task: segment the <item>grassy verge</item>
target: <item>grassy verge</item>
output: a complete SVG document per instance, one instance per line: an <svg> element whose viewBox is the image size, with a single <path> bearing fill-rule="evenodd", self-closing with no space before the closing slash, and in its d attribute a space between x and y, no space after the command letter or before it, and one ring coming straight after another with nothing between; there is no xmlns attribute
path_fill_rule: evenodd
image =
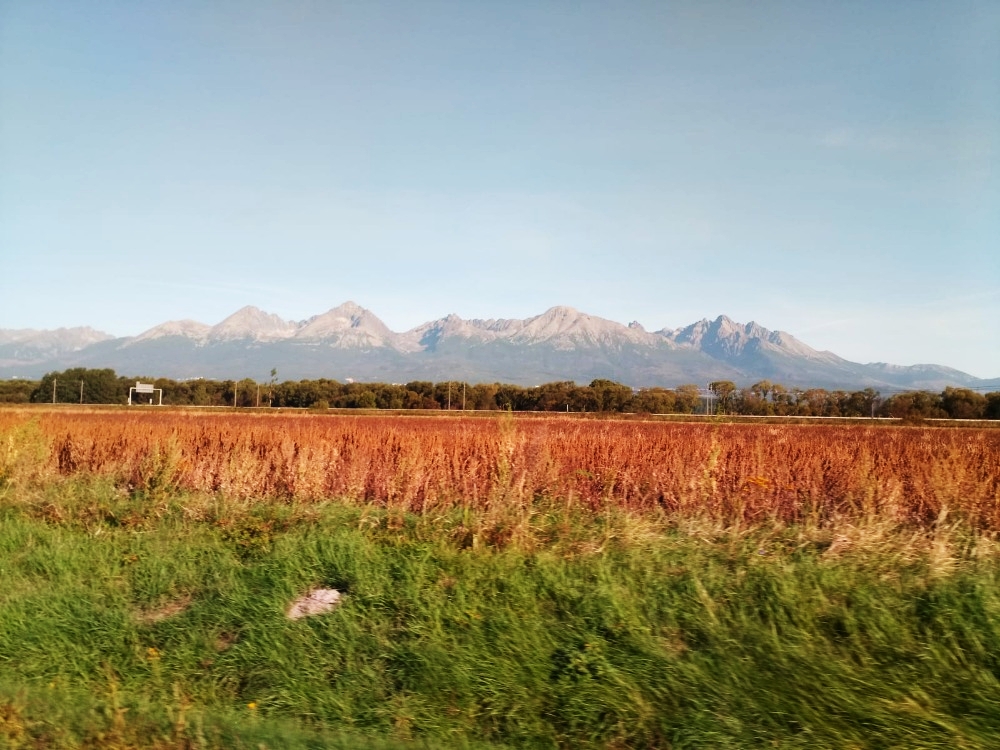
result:
<svg viewBox="0 0 1000 750"><path fill-rule="evenodd" d="M128 495L106 483L76 480L33 490L0 489L0 747L619 747L996 747L1000 741L1000 584L994 543L956 528L905 529L871 523L832 529L776 526L742 529L649 516L577 513L539 505L509 516L462 513L415 517L347 504L234 503L216 497L176 494ZM292 599L315 585L346 591L344 603L332 613L291 623L283 615Z"/></svg>

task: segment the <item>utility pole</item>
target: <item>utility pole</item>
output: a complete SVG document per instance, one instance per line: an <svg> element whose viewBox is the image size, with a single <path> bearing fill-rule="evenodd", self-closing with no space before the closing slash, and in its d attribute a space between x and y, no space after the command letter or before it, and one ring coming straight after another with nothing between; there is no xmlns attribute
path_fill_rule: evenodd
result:
<svg viewBox="0 0 1000 750"><path fill-rule="evenodd" d="M54 378L53 383L53 388L52 403L55 404L56 402L56 393L57 379Z"/></svg>
<svg viewBox="0 0 1000 750"><path fill-rule="evenodd" d="M257 386L257 390L256 407L259 408L260 404L260 385L258 382Z"/></svg>
<svg viewBox="0 0 1000 750"><path fill-rule="evenodd" d="M84 379L81 379L80 388L80 404L83 404Z"/></svg>
<svg viewBox="0 0 1000 750"><path fill-rule="evenodd" d="M234 408L238 407L237 406L238 381L234 381Z"/></svg>
<svg viewBox="0 0 1000 750"><path fill-rule="evenodd" d="M463 380L462 402L462 410L464 411L466 408L466 384Z"/></svg>
<svg viewBox="0 0 1000 750"><path fill-rule="evenodd" d="M447 408L450 412L451 396L451 381L449 381L448 384L448 389Z"/></svg>

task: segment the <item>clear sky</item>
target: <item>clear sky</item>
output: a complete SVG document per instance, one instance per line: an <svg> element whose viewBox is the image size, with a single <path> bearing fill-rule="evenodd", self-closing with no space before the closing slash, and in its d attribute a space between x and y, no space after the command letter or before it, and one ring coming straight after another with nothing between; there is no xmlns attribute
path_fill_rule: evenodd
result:
<svg viewBox="0 0 1000 750"><path fill-rule="evenodd" d="M191 318L212 324L248 303L293 320L310 317L351 298L400 331L453 311L464 317L528 317L557 304L653 330L722 315L782 330L853 360L946 364L982 377L1000 377L1000 3L996 2L467 2L297 2L0 0L0 328L88 326L127 336L169 319Z"/></svg>

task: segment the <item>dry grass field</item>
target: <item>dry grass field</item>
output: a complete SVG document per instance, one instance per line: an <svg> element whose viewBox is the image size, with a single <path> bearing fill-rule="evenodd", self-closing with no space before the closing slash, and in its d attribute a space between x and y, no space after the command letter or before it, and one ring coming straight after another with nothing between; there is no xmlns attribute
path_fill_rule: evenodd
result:
<svg viewBox="0 0 1000 750"><path fill-rule="evenodd" d="M105 476L127 490L214 493L233 499L314 501L335 498L420 513L461 507L486 512L550 501L584 509L650 510L709 517L727 523L831 521L875 517L896 523L931 523L945 515L984 530L1000 530L1000 430L900 426L696 424L503 416L493 419L383 416L275 415L191 412L27 411L11 409L0 412L0 434L8 435L0 470L41 479L82 475ZM35 437L13 440L16 431Z"/></svg>
<svg viewBox="0 0 1000 750"><path fill-rule="evenodd" d="M850 424L807 425L687 423L559 417L350 415L31 407L0 409L0 748L221 748L632 748L992 748L1000 746L1000 429ZM295 621L285 616L291 602L317 587L343 594L335 611Z"/></svg>

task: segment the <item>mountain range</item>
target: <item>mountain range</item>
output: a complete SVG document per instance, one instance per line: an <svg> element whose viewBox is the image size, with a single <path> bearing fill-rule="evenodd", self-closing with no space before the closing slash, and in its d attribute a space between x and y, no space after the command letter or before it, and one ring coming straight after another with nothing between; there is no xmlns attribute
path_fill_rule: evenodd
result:
<svg viewBox="0 0 1000 750"><path fill-rule="evenodd" d="M723 316L678 328L647 332L637 321L626 325L560 306L528 319L464 319L452 314L401 333L390 330L375 314L350 301L304 321L289 321L254 307L245 307L213 326L190 320L169 321L133 337L117 338L90 328L67 328L50 331L0 329L0 377L38 377L47 372L76 367L110 367L123 374L183 378L266 378L273 367L282 379L326 378L389 382L458 380L529 385L560 380L586 382L602 377L635 386L672 386L726 379L745 385L765 378L789 386L839 388L933 389L956 386L1000 389L1000 378L986 381L941 365L900 366L883 363L856 364L827 351L817 351L785 332L770 330L754 322L742 324Z"/></svg>

